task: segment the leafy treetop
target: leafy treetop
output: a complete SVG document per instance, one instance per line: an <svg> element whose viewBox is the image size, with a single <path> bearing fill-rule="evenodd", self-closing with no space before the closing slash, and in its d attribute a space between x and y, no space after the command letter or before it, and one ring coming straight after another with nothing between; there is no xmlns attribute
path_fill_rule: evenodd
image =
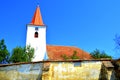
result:
<svg viewBox="0 0 120 80"><path fill-rule="evenodd" d="M4 39L0 40L0 63L5 64L3 63L8 63L9 61L9 53L5 44Z"/></svg>
<svg viewBox="0 0 120 80"><path fill-rule="evenodd" d="M108 58L112 59L112 57L107 54L103 51L101 51L97 49L95 50L94 51L90 53L93 58L97 59L104 58Z"/></svg>
<svg viewBox="0 0 120 80"><path fill-rule="evenodd" d="M14 48L12 52L12 56L10 58L10 62L16 63L19 62L31 62L33 57L34 57L34 49L29 46L23 48L22 47L18 47Z"/></svg>

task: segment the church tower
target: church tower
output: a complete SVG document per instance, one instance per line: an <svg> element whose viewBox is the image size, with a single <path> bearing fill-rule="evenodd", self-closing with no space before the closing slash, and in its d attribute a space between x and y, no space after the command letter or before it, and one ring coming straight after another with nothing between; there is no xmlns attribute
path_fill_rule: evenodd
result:
<svg viewBox="0 0 120 80"><path fill-rule="evenodd" d="M40 8L41 7L37 6L36 10L32 19L31 23L27 25L27 35L26 42L26 46L29 45L34 48L35 52L34 53L34 57L32 61L41 61L45 58L46 54L46 27L43 23L41 14L40 9Z"/></svg>

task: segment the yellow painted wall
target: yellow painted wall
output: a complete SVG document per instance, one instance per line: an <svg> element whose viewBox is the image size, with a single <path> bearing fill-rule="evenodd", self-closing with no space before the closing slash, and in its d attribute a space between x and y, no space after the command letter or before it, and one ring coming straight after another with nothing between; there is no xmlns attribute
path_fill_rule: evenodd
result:
<svg viewBox="0 0 120 80"><path fill-rule="evenodd" d="M98 61L95 62L94 60L94 62L90 61L91 62L85 61L86 62L82 61L84 62L77 62L81 64L77 66L74 66L75 62L62 62L60 63L54 62L50 64L50 68L49 71L43 73L42 78L42 80L97 80L101 77L100 72L101 74L101 66L102 62Z"/></svg>

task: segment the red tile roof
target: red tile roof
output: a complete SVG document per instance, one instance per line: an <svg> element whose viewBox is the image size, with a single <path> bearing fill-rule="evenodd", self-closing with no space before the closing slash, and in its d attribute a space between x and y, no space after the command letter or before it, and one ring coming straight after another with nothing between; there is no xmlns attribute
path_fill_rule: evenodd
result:
<svg viewBox="0 0 120 80"><path fill-rule="evenodd" d="M65 59L61 56L64 55L65 55L69 57L73 55L74 51L78 52L77 53L76 55L80 58L78 59L92 59L91 55L88 53L76 47L60 46L47 45L47 53L50 60L63 60Z"/></svg>
<svg viewBox="0 0 120 80"><path fill-rule="evenodd" d="M44 25L42 20L41 11L40 13L40 8L39 5L36 9L36 10L32 19L31 23L30 24L34 25L43 26Z"/></svg>

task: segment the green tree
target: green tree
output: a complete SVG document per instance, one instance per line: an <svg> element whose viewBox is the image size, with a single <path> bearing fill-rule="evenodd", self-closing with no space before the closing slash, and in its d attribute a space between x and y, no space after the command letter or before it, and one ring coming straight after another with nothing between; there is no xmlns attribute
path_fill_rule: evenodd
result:
<svg viewBox="0 0 120 80"><path fill-rule="evenodd" d="M5 44L4 39L3 39L1 40L0 41L0 63L4 64L2 63L8 63L9 61L9 53Z"/></svg>
<svg viewBox="0 0 120 80"><path fill-rule="evenodd" d="M62 54L61 57L65 60L69 59L69 58L66 54Z"/></svg>
<svg viewBox="0 0 120 80"><path fill-rule="evenodd" d="M65 55L67 54L62 54L61 56L64 60L73 59L73 60L76 59L80 59L77 55L77 51L74 51L72 55L70 56Z"/></svg>
<svg viewBox="0 0 120 80"><path fill-rule="evenodd" d="M107 54L103 51L101 51L97 49L95 50L94 51L90 53L93 58L97 59L104 58L108 58L112 59L112 57Z"/></svg>
<svg viewBox="0 0 120 80"><path fill-rule="evenodd" d="M80 59L77 55L77 51L74 51L72 57L71 55L71 59Z"/></svg>
<svg viewBox="0 0 120 80"><path fill-rule="evenodd" d="M12 52L12 56L10 58L10 62L16 63L19 62L27 62L27 55L25 54L25 50L21 47L17 47L15 48L14 48Z"/></svg>
<svg viewBox="0 0 120 80"><path fill-rule="evenodd" d="M25 47L21 48L23 47L18 47L14 48L12 52L12 56L10 58L10 62L16 63L19 62L31 62L32 59L34 54L34 49L29 46Z"/></svg>
<svg viewBox="0 0 120 80"><path fill-rule="evenodd" d="M27 56L27 58L28 60L26 61L31 62L34 57L34 48L31 48L30 44L29 46L25 47L24 48L26 52Z"/></svg>

